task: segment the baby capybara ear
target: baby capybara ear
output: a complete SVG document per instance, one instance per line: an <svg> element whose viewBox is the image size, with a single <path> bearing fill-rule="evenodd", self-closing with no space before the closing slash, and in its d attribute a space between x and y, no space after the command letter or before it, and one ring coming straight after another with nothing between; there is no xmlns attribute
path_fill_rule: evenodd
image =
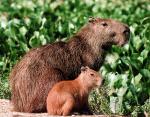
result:
<svg viewBox="0 0 150 117"><path fill-rule="evenodd" d="M91 17L90 16L88 21L91 23L93 23L100 19L100 18Z"/></svg>
<svg viewBox="0 0 150 117"><path fill-rule="evenodd" d="M81 72L83 72L87 70L88 69L90 68L87 66L84 67L83 65L81 68Z"/></svg>

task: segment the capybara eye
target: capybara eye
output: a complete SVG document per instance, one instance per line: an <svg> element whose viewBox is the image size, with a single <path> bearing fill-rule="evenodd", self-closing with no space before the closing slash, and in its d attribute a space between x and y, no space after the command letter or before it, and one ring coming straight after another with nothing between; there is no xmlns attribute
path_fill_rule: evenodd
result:
<svg viewBox="0 0 150 117"><path fill-rule="evenodd" d="M106 26L107 26L109 25L105 22L102 22L101 25L105 27Z"/></svg>

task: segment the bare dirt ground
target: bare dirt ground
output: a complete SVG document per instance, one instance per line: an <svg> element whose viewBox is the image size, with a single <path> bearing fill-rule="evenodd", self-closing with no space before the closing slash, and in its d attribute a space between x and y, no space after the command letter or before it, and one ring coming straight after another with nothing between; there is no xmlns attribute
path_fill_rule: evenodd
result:
<svg viewBox="0 0 150 117"><path fill-rule="evenodd" d="M10 102L9 100L4 99L0 99L0 117L52 117L46 113L27 113L17 112L13 112L13 106ZM90 116L95 117L111 117L109 116L111 115L72 115L71 117L75 116L76 117L92 117ZM112 117L122 117L120 116L111 116Z"/></svg>

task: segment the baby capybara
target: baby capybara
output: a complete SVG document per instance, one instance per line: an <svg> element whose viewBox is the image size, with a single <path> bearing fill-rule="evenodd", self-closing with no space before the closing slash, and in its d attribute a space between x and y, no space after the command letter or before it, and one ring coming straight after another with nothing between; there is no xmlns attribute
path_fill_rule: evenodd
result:
<svg viewBox="0 0 150 117"><path fill-rule="evenodd" d="M47 98L47 110L50 115L61 115L65 116L69 115L75 110L77 111L82 109L88 105L88 96L90 92L92 89L97 87L101 85L102 83L102 78L99 73L93 70L88 67L81 67L81 72L80 74L75 80L63 81L60 82L55 84L50 91Z"/></svg>
<svg viewBox="0 0 150 117"><path fill-rule="evenodd" d="M125 44L129 38L129 34L130 32L128 26L118 21L110 19L92 18L89 22L82 27L75 35L70 38L68 42L56 42L52 44L48 44L41 47L35 48L30 50L15 66L12 70L10 74L10 86L12 95L11 98L11 102L13 103L15 111L28 112L42 112L46 111L46 98L51 87L58 82L62 80L68 80L75 79L79 75L81 66L88 66L94 70L98 71L103 61L104 55L104 51L109 48L112 44L121 45Z"/></svg>

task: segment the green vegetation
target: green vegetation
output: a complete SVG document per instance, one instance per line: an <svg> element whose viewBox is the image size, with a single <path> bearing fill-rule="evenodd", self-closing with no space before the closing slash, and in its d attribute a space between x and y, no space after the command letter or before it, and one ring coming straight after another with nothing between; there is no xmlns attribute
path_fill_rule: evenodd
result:
<svg viewBox="0 0 150 117"><path fill-rule="evenodd" d="M92 16L97 17L107 18L111 18L119 20L129 25L132 33L129 43L125 46L121 48L115 46L109 51L104 64L101 69L101 73L102 73L106 80L105 86L102 89L92 92L90 98L91 107L95 113L99 113L110 114L114 113L119 114L131 114L135 116L139 113L145 112L150 113L150 11L150 4L149 0L81 0L13 0L1 0L0 3L0 98L9 98L10 94L8 82L8 76L10 71L14 65L30 48L37 47L41 45L59 40L65 40L76 32L82 25L88 21L88 17Z"/></svg>

